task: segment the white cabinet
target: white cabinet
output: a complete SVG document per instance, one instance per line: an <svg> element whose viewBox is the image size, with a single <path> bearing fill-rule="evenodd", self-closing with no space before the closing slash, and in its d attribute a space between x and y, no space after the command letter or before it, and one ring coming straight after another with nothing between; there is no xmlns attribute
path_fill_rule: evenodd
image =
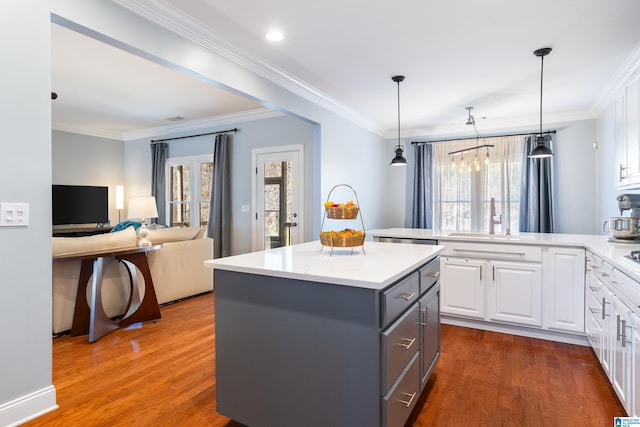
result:
<svg viewBox="0 0 640 427"><path fill-rule="evenodd" d="M580 333L584 332L585 315L584 311L585 291L585 250L577 248L551 247L543 251L543 263L544 267L543 280L544 285L543 318L544 328Z"/></svg>
<svg viewBox="0 0 640 427"><path fill-rule="evenodd" d="M514 257L525 260L527 254L531 254L533 259L540 260L535 251L529 249L524 252L505 245L473 245L457 243L446 246L445 252L468 256L441 256L441 313L473 319L486 320L538 327L542 326L542 265L538 262L500 260L501 257ZM499 260L493 260L481 257L494 255Z"/></svg>
<svg viewBox="0 0 640 427"><path fill-rule="evenodd" d="M535 263L492 261L487 263L492 275L486 279L489 283L487 289L487 316L488 320L501 321L539 327L542 325L542 268L540 264Z"/></svg>
<svg viewBox="0 0 640 427"><path fill-rule="evenodd" d="M638 188L640 185L640 80L636 80L625 88L615 100L615 133L614 138L616 146L617 171L617 175L616 185L618 189L627 189Z"/></svg>
<svg viewBox="0 0 640 427"><path fill-rule="evenodd" d="M629 416L640 417L640 316L633 314L631 316L631 339L632 343L631 368L630 376L631 382L630 386L632 394L628 407Z"/></svg>
<svg viewBox="0 0 640 427"><path fill-rule="evenodd" d="M484 319L485 315L485 297L484 274L486 270L485 262L480 260L455 258L449 257L442 257L440 261L441 281L441 312L456 315L460 315L471 318Z"/></svg>
<svg viewBox="0 0 640 427"><path fill-rule="evenodd" d="M613 310L612 314L613 322L613 327L611 328L612 358L610 378L612 385L622 404L627 409L629 402L631 382L630 383L631 361L631 349L632 349L629 331L631 327L629 308L620 300L614 297L613 302Z"/></svg>
<svg viewBox="0 0 640 427"><path fill-rule="evenodd" d="M609 377L611 377L612 367L613 349L615 330L615 326L613 320L613 293L604 285L599 293L601 301L602 337L602 348L600 354L600 361L603 368Z"/></svg>

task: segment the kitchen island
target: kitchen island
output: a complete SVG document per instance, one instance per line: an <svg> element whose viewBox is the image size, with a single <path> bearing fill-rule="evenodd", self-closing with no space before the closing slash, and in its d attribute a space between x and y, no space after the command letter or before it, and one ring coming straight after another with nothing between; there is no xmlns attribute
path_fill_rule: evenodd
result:
<svg viewBox="0 0 640 427"><path fill-rule="evenodd" d="M204 264L214 269L216 326L216 396L218 412L250 427L271 426L285 427L290 426L402 426L413 408L439 355L438 255L442 248L435 246L367 242L366 251L336 248L329 254L318 241L208 261Z"/></svg>

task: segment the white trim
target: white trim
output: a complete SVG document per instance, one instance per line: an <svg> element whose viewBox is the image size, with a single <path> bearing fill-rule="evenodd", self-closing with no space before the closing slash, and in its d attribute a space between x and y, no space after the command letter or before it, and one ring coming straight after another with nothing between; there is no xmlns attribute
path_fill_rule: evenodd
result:
<svg viewBox="0 0 640 427"><path fill-rule="evenodd" d="M233 44L233 42L214 30L196 21L188 15L161 0L114 0L115 3L199 45L204 47L228 60L237 64L252 72L301 97L355 123L377 135L382 136L385 130L375 122L335 99L317 89L279 67L258 56L243 50Z"/></svg>
<svg viewBox="0 0 640 427"><path fill-rule="evenodd" d="M171 189L169 185L170 181L170 177L171 167L182 165L187 165L191 168L190 175L191 198L189 205L190 214L189 219L190 226L196 227L200 226L199 210L200 198L200 187L201 183L200 176L200 163L213 162L213 153L179 157L168 157L165 163L165 198L166 202L165 211L167 226L171 227L170 221Z"/></svg>
<svg viewBox="0 0 640 427"><path fill-rule="evenodd" d="M56 391L54 386L51 385L44 388L4 404L0 405L0 425L13 427L24 423L59 408L56 402Z"/></svg>
<svg viewBox="0 0 640 427"><path fill-rule="evenodd" d="M259 155L283 152L297 152L298 174L298 221L298 233L301 241L296 243L302 243L304 240L304 207L305 203L304 164L304 144L293 144L293 145L258 148L252 149L252 165L251 172L253 176L251 181L252 185L251 191L252 199L251 205L252 237L252 251L259 250L259 243L256 215L257 217L257 176L256 172L257 164L257 159Z"/></svg>
<svg viewBox="0 0 640 427"><path fill-rule="evenodd" d="M565 332L540 329L536 329L523 326L504 324L473 319L475 320L446 315L444 312L441 316L441 324L445 324L483 330L520 336L583 346L592 347L584 334L563 333Z"/></svg>

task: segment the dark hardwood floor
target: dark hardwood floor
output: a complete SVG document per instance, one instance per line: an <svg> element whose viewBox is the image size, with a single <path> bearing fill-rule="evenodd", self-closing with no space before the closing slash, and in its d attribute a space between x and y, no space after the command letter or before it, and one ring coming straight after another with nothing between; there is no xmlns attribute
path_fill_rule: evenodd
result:
<svg viewBox="0 0 640 427"><path fill-rule="evenodd" d="M53 340L53 379L60 408L26 424L32 426L194 426L239 427L236 423L215 412L215 369L214 294L207 294L161 308L162 319L158 322L116 331L91 344L85 336L76 337L64 336ZM442 355L406 427L459 426L612 426L614 416L624 415L624 411L590 348L557 343L452 326L442 325Z"/></svg>

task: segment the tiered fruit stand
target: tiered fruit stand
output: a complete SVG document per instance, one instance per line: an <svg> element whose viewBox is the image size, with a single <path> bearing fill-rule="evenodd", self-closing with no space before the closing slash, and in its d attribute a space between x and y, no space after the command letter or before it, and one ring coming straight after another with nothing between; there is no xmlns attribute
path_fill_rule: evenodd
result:
<svg viewBox="0 0 640 427"><path fill-rule="evenodd" d="M359 208L360 205L357 194L353 188L346 184L338 184L331 189L328 195L325 205L325 214L322 221L320 236L321 248L321 252L326 245L331 248L330 256L335 248L351 248L351 255L354 247L362 247L363 254L365 254L364 245L365 235L363 218ZM348 220L353 221L359 218L362 226L362 230L346 229L339 231L324 231L324 225L327 218L334 220ZM337 206L327 206L328 202L332 200L331 195L338 187L345 187L352 191L355 203L340 204Z"/></svg>

